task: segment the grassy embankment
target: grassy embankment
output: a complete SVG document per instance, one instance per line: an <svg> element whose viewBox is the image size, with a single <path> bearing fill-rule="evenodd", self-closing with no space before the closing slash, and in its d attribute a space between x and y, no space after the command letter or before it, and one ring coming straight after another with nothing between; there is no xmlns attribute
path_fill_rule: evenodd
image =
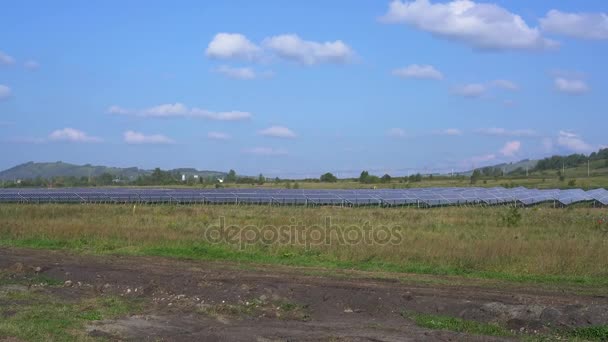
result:
<svg viewBox="0 0 608 342"><path fill-rule="evenodd" d="M461 276L515 281L598 286L608 286L608 232L598 221L607 212L602 209L580 208L560 209L538 208L520 210L521 221L510 227L504 219L507 208L440 208L431 210L366 208L233 206L143 206L99 205L18 205L0 205L0 246L13 246L68 250L102 254L106 253L162 256L318 267ZM226 226L289 226L296 222L305 227L323 226L326 218L331 216L332 240L329 244L317 243L307 247L302 243L283 243L260 240L240 247L233 243L210 243L203 238L209 227L218 225L221 217L225 218ZM393 228L401 237L395 244L344 243L336 238L339 231L376 231L382 226Z"/></svg>

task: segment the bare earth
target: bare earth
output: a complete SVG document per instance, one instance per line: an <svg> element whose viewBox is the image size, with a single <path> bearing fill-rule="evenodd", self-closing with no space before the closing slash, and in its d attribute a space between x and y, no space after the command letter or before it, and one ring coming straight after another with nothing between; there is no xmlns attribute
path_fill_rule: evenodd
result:
<svg viewBox="0 0 608 342"><path fill-rule="evenodd" d="M150 257L89 256L36 250L0 248L0 272L34 272L62 281L70 281L71 285L46 289L68 300L72 298L115 295L138 298L146 304L141 314L108 321L93 322L87 329L88 335L105 337L111 340L229 341L433 341L501 341L510 339L468 335L461 333L424 329L403 315L404 311L450 316L482 322L497 322L517 332L535 333L558 327L572 327L608 324L608 297L600 295L581 295L527 286L454 285L448 277L425 277L425 281L407 281L408 276L377 278L372 273L356 272L339 272L286 267L248 266L231 263L188 261Z"/></svg>

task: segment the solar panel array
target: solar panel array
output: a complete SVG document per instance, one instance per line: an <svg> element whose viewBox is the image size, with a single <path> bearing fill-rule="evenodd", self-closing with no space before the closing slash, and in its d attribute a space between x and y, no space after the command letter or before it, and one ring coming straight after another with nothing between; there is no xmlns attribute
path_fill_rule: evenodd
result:
<svg viewBox="0 0 608 342"><path fill-rule="evenodd" d="M374 206L414 206L423 207L473 205L497 205L512 204L528 206L545 203L563 206L584 202L604 205L608 205L608 191L604 189L585 191L581 189L551 190L529 189L522 187L508 189L500 187L490 188L468 187L462 188L448 187L442 188L388 189L330 190L294 189L168 189L136 188L76 188L54 189L0 189L0 203L127 203L224 204L309 205Z"/></svg>

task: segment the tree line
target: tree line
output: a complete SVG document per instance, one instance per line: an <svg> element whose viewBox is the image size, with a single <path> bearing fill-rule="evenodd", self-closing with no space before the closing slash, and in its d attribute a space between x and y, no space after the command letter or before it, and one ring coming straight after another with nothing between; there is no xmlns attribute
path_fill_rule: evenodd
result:
<svg viewBox="0 0 608 342"><path fill-rule="evenodd" d="M574 154L563 156L556 155L540 160L539 161L534 169L536 171L540 171L553 170L565 168L574 167L580 166L585 164L589 161L606 160L606 164L608 167L608 148L604 148L592 153L588 156L581 154Z"/></svg>

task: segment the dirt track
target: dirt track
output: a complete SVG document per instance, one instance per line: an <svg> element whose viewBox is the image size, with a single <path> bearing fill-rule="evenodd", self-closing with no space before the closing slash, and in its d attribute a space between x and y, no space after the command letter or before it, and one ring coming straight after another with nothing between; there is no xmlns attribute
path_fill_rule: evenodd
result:
<svg viewBox="0 0 608 342"><path fill-rule="evenodd" d="M419 327L411 320L402 316L405 311L450 316L483 322L496 322L517 332L541 332L557 327L571 327L608 324L608 297L562 294L535 288L494 288L474 286L414 285L395 280L370 279L366 276L333 277L306 275L299 269L277 267L245 268L237 264L174 260L148 257L96 257L44 251L0 248L0 270L18 272L37 270L42 275L63 281L70 280L73 286L56 288L57 294L66 297L117 295L140 298L148 304L142 314L111 321L97 321L88 327L89 336L105 336L111 340L224 341L307 341L326 340L330 341L479 340L508 340L503 338L491 338L446 331L431 330Z"/></svg>

